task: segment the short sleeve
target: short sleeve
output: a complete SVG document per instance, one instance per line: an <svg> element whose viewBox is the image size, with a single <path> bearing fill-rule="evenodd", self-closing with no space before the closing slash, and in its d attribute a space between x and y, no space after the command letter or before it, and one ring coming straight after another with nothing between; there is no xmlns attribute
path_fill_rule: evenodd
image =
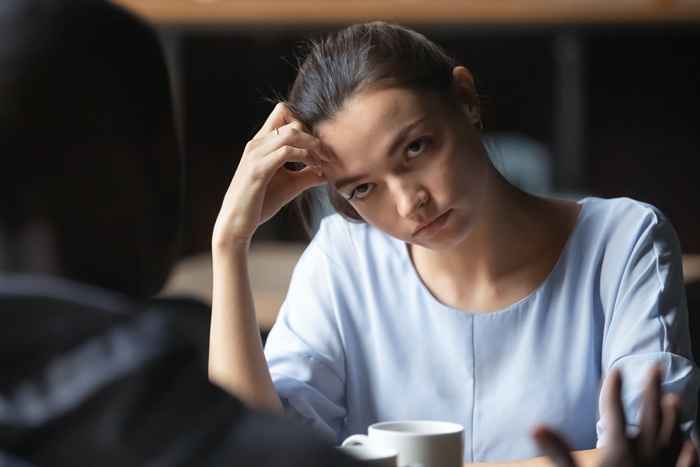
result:
<svg viewBox="0 0 700 467"><path fill-rule="evenodd" d="M336 317L338 310L336 293L331 285L334 275L338 273L325 253L317 244L319 239L314 239L301 257L294 270L287 295L275 324L268 335L265 348L265 353L274 386L288 414L312 426L328 441L336 443L346 414L345 400L345 369L343 348Z"/></svg>
<svg viewBox="0 0 700 467"><path fill-rule="evenodd" d="M664 372L662 391L680 394L682 402L682 422L685 429L690 431L695 421L699 382L697 369L691 351L687 307L683 282L679 242L671 225L658 210L650 206L645 208L646 214L633 220L623 217L619 220L625 229L638 232L634 241L624 244L621 238L612 238L607 248L623 258L616 290L606 308L602 355L603 378L614 368L620 369L623 377L622 397L627 418L629 432L636 433L648 370L653 364L660 364ZM597 423L598 447L605 443L605 414L601 414Z"/></svg>

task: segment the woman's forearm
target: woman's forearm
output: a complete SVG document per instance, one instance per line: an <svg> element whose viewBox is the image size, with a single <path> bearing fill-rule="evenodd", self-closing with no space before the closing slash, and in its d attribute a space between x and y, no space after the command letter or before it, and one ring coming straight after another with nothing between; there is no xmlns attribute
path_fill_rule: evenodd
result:
<svg viewBox="0 0 700 467"><path fill-rule="evenodd" d="M211 381L237 396L246 404L258 408L276 411L282 411L282 405L273 385L263 350L259 329L255 313L254 304L248 271L248 244L229 245L223 246L213 244L212 249L213 281L212 300L212 310L209 353L209 376Z"/></svg>
<svg viewBox="0 0 700 467"><path fill-rule="evenodd" d="M478 463L472 464L464 463L465 467L543 467L553 467L554 465L548 457L538 457L524 460L499 463ZM600 452L599 448L594 449L577 451L571 452L576 462L577 467L594 467L597 465Z"/></svg>

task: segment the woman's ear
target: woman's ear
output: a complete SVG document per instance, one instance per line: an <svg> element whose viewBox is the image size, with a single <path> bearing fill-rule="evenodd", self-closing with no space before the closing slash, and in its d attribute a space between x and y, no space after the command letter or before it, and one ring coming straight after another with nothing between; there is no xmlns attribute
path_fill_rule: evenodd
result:
<svg viewBox="0 0 700 467"><path fill-rule="evenodd" d="M453 68L453 82L457 98L461 101L461 105L470 122L477 128L481 128L482 125L479 100L475 85L473 76L469 70L463 66L457 66Z"/></svg>
<svg viewBox="0 0 700 467"><path fill-rule="evenodd" d="M471 72L465 67L461 65L458 65L453 68L452 72L453 76L453 80L458 87L467 88L470 90L475 90L474 78Z"/></svg>

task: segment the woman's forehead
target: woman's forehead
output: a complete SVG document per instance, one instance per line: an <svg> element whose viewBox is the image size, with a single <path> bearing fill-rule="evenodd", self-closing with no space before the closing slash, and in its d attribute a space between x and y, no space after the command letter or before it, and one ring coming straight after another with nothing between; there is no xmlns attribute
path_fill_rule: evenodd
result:
<svg viewBox="0 0 700 467"><path fill-rule="evenodd" d="M318 124L316 133L328 150L332 152L335 160L333 169L339 176L365 165L366 159L373 159L390 144L390 140L404 127L428 115L435 114L434 100L424 94L409 90L396 88L389 88L362 92L348 99L341 109L331 119Z"/></svg>
<svg viewBox="0 0 700 467"><path fill-rule="evenodd" d="M348 98L339 111L330 119L317 125L319 137L332 139L346 127L367 131L385 129L390 129L405 119L410 119L416 114L424 113L431 100L424 94L401 88L386 88L388 89L369 90L358 93Z"/></svg>

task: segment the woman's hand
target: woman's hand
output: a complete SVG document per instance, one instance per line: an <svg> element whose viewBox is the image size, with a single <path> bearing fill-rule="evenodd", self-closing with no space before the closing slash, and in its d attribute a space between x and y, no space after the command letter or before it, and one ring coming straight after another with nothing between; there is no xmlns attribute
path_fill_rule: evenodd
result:
<svg viewBox="0 0 700 467"><path fill-rule="evenodd" d="M607 415L607 441L598 467L698 467L698 456L694 445L690 439L684 439L679 422L679 398L674 394L661 395L661 369L656 367L650 370L641 413L639 435L631 437L626 434L626 419L621 399L622 378L618 370L612 372L605 387L603 412ZM548 456L557 467L576 467L570 448L564 439L553 431L545 427L538 427L533 430L532 435L535 441L544 454Z"/></svg>
<svg viewBox="0 0 700 467"><path fill-rule="evenodd" d="M259 225L268 220L284 206L305 190L325 183L320 164L327 160L323 152L320 140L305 131L302 124L294 119L285 105L280 102L273 110L260 130L246 146L234 176L226 193L215 224L212 240L213 246L219 248L237 244L248 244ZM306 166L297 172L284 168L287 162L302 163Z"/></svg>

